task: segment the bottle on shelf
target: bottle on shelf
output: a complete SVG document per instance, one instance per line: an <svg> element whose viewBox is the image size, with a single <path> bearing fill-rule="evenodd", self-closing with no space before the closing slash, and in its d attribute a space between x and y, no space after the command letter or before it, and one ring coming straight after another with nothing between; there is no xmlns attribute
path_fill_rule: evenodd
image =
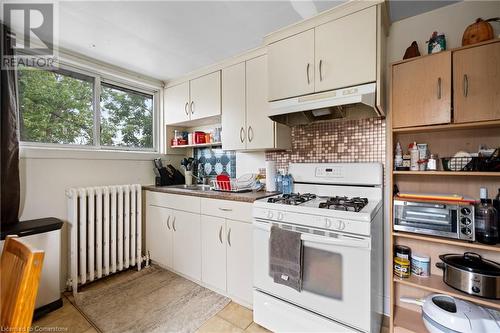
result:
<svg viewBox="0 0 500 333"><path fill-rule="evenodd" d="M487 188L481 186L480 191L480 202L476 205L475 214L475 230L476 240L481 243L493 245L499 243L499 235L498 214L497 210L493 207L491 199L488 199L488 193Z"/></svg>
<svg viewBox="0 0 500 333"><path fill-rule="evenodd" d="M403 166L403 155L401 146L400 142L397 142L395 152L394 162L394 166L395 170L397 170Z"/></svg>
<svg viewBox="0 0 500 333"><path fill-rule="evenodd" d="M418 171L419 169L419 165L418 163L420 155L416 142L414 142L408 146L411 158L410 163L410 170L413 171Z"/></svg>

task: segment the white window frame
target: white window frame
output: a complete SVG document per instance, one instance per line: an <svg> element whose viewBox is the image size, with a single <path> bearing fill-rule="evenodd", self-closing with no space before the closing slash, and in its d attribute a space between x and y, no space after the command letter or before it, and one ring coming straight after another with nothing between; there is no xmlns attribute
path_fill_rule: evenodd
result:
<svg viewBox="0 0 500 333"><path fill-rule="evenodd" d="M139 85L120 78L88 70L70 64L59 62L59 69L87 76L93 78L93 105L94 109L93 130L93 142L91 145L69 144L48 143L38 142L20 141L20 147L25 148L46 148L62 150L69 150L115 152L146 153L159 154L159 142L160 106L160 88L154 89ZM100 106L101 82L107 83L115 86L118 88L122 88L150 95L153 97L153 147L149 148L114 146L101 145L100 138L100 123L101 119Z"/></svg>

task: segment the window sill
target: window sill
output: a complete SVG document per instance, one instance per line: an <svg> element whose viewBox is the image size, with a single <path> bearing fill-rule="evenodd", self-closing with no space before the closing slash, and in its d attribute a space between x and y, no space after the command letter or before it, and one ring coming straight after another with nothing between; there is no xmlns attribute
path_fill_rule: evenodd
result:
<svg viewBox="0 0 500 333"><path fill-rule="evenodd" d="M137 151L115 150L96 149L68 148L48 147L32 146L20 144L20 159L72 159L95 160L151 160L160 157L165 157L165 155L152 151Z"/></svg>

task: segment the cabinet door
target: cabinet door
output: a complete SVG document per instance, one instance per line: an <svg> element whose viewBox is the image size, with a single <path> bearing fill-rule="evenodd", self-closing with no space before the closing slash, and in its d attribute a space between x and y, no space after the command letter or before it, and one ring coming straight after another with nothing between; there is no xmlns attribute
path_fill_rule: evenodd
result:
<svg viewBox="0 0 500 333"><path fill-rule="evenodd" d="M201 215L201 221L202 275L202 281L205 283L222 291L226 292L226 240L225 222L224 218Z"/></svg>
<svg viewBox="0 0 500 333"><path fill-rule="evenodd" d="M189 114L189 81L181 84L165 89L164 104L164 112L165 122L167 125L187 121L190 119Z"/></svg>
<svg viewBox="0 0 500 333"><path fill-rule="evenodd" d="M173 216L174 216L172 224L173 232L173 266L174 270L195 280L200 281L201 279L201 247L200 224L200 215L198 214L181 211L173 210Z"/></svg>
<svg viewBox="0 0 500 333"><path fill-rule="evenodd" d="M376 32L376 5L362 11L349 15L328 23L321 25L315 29L315 92L351 86L376 81L376 57L377 51Z"/></svg>
<svg viewBox="0 0 500 333"><path fill-rule="evenodd" d="M166 267L172 267L172 252L173 248L172 235L172 211L166 208L149 205L148 204L146 214L146 240L147 250L149 253L152 260Z"/></svg>
<svg viewBox="0 0 500 333"><path fill-rule="evenodd" d="M252 224L233 220L226 220L227 234L227 290L228 294L251 305L252 303L253 273L253 235Z"/></svg>
<svg viewBox="0 0 500 333"><path fill-rule="evenodd" d="M392 119L394 128L450 123L451 119L451 52L441 52L441 53L420 58L415 60L402 63L393 66L392 89Z"/></svg>
<svg viewBox="0 0 500 333"><path fill-rule="evenodd" d="M190 106L191 120L204 118L212 116L216 116L221 114L221 82L220 71L219 71L191 80L190 83L190 95L191 99Z"/></svg>
<svg viewBox="0 0 500 333"><path fill-rule="evenodd" d="M500 120L500 43L494 43L461 50L453 52L454 97L454 122L459 123L481 121L496 120Z"/></svg>
<svg viewBox="0 0 500 333"><path fill-rule="evenodd" d="M225 150L238 150L245 149L247 140L246 139L245 108L245 61L222 70L222 145Z"/></svg>
<svg viewBox="0 0 500 333"><path fill-rule="evenodd" d="M268 92L267 65L267 56L264 55L247 61L246 68L246 101L247 105L246 120L248 137L247 146L248 149L260 149L275 148L275 123L268 117L269 109L269 105L267 96Z"/></svg>
<svg viewBox="0 0 500 333"><path fill-rule="evenodd" d="M314 28L269 45L268 49L269 83L269 93L268 97L270 101L308 94L314 92Z"/></svg>

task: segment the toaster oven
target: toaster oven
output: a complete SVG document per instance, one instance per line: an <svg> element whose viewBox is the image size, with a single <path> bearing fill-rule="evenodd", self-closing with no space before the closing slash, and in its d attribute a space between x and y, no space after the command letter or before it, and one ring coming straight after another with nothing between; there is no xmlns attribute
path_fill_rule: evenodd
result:
<svg viewBox="0 0 500 333"><path fill-rule="evenodd" d="M394 200L393 225L394 230L422 234L465 240L470 241L475 241L474 205L450 204L432 202L417 202L402 200Z"/></svg>

